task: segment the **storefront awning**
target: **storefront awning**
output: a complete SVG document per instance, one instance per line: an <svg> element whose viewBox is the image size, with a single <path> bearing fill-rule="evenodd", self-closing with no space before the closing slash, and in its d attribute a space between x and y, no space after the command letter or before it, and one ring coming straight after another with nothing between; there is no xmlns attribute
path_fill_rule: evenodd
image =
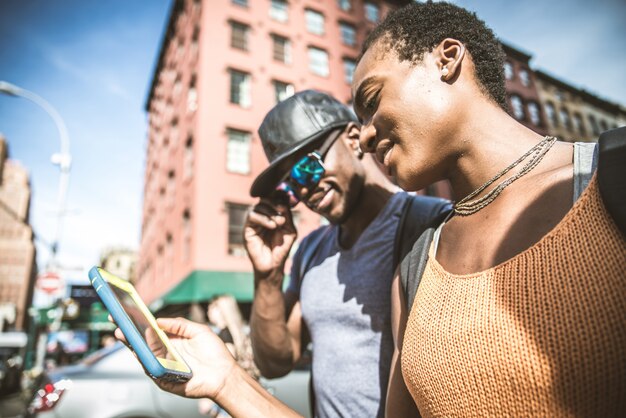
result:
<svg viewBox="0 0 626 418"><path fill-rule="evenodd" d="M253 275L249 272L228 272L195 270L191 273L180 283L162 297L156 300L150 304L150 310L155 311L166 305L177 304L183 304L207 301L218 295L228 294L234 297L238 302L250 302L253 298Z"/></svg>

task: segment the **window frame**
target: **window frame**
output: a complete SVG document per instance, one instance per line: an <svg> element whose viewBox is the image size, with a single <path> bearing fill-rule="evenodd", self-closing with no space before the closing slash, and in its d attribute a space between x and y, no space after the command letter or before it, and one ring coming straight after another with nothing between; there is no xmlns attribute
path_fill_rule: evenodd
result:
<svg viewBox="0 0 626 418"><path fill-rule="evenodd" d="M272 54L273 60L288 65L292 64L292 59L291 40L287 37L273 33L271 34L272 40ZM279 52L279 42L283 42L282 45L283 59L278 58L279 54L276 52Z"/></svg>
<svg viewBox="0 0 626 418"><path fill-rule="evenodd" d="M340 34L341 38L342 44L352 47L356 47L356 42L357 30L355 26L347 22L343 21L339 21ZM346 34L346 30L351 31L351 43L349 37L350 36L345 36Z"/></svg>
<svg viewBox="0 0 626 418"><path fill-rule="evenodd" d="M363 5L364 9L364 13L365 19L369 22L374 23L378 23L380 22L381 14L381 10L380 5L379 3L367 0L368 1L365 1ZM370 18L370 13L374 11L375 9L376 16L375 20Z"/></svg>
<svg viewBox="0 0 626 418"><path fill-rule="evenodd" d="M285 0L270 0L269 16L273 20L283 23L289 22L289 2Z"/></svg>
<svg viewBox="0 0 626 418"><path fill-rule="evenodd" d="M243 71L238 70L233 68L229 68L230 80L230 95L229 99L231 104L234 104L246 109L251 107L251 74ZM239 76L243 76L242 82L240 84L238 88L237 96L239 97L239 101L234 101L235 95L234 76Z"/></svg>
<svg viewBox="0 0 626 418"><path fill-rule="evenodd" d="M246 175L250 174L251 170L251 144L252 136L250 132L230 127L226 129L227 142L226 147L226 160L225 165L227 173ZM237 149L240 145L236 143L238 140L240 144L244 144L245 151L243 154Z"/></svg>
<svg viewBox="0 0 626 418"><path fill-rule="evenodd" d="M244 23L234 20L229 20L230 29L231 29L230 43L230 47L242 51L249 51L250 30L250 26ZM240 34L240 37L236 37L235 34Z"/></svg>
<svg viewBox="0 0 626 418"><path fill-rule="evenodd" d="M307 49L307 53L309 61L308 66L310 72L316 75L321 77L328 78L330 74L330 60L329 53L325 49L310 45ZM325 69L322 71L318 71L318 66L314 65L316 62L316 58L310 54L320 52L325 53ZM319 55L317 58L321 57L323 55ZM321 65L321 62L317 63Z"/></svg>
<svg viewBox="0 0 626 418"><path fill-rule="evenodd" d="M305 25L307 32L316 35L321 36L325 35L325 24L326 20L323 13L311 8L306 8L304 12L305 16Z"/></svg>
<svg viewBox="0 0 626 418"><path fill-rule="evenodd" d="M243 232L245 224L245 217L250 207L248 205L231 202L226 202L226 210L228 219L227 230L227 251L228 255L241 257L245 256L245 248L243 236Z"/></svg>

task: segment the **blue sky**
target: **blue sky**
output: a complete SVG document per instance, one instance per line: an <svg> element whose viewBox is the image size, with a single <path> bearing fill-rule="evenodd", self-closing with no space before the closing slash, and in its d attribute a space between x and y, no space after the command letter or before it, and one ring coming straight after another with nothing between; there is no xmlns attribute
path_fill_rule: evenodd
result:
<svg viewBox="0 0 626 418"><path fill-rule="evenodd" d="M59 256L64 265L77 268L75 278L86 277L85 270L97 263L101 249L113 245L139 247L146 129L145 101L169 7L170 0L30 0L0 1L0 78L36 93L51 103L65 120L69 133L73 158L68 204L71 211L66 218ZM585 88L612 101L626 104L626 3L622 0L584 0L474 1L458 0L454 2L477 12L503 40L533 55L532 64L576 86ZM25 100L0 95L0 130L8 139L11 158L20 161L30 171L32 191L31 221L36 233L49 240L54 235L58 169L50 163L50 155L59 150L59 140L54 123L39 107ZM39 268L44 267L50 255L45 246L38 245Z"/></svg>

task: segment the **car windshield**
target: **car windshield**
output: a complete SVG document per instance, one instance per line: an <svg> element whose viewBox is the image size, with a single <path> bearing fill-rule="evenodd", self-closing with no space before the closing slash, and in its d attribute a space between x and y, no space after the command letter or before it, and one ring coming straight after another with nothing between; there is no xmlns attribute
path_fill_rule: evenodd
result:
<svg viewBox="0 0 626 418"><path fill-rule="evenodd" d="M84 358L80 363L90 366L98 362L112 353L115 352L123 347L123 344L120 342L118 342L113 345L109 347L104 348L97 351Z"/></svg>

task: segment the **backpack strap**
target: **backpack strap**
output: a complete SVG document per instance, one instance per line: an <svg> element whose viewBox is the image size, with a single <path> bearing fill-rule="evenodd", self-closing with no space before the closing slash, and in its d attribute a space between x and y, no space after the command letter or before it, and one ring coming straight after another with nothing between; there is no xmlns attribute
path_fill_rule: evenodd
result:
<svg viewBox="0 0 626 418"><path fill-rule="evenodd" d="M414 239L410 252L402 259L400 266L400 277L407 304L408 311L410 311L426 265L428 260L428 256L430 245L433 240L437 227L449 217L452 213L452 206L449 202L440 213L435 217L431 221L415 241Z"/></svg>
<svg viewBox="0 0 626 418"><path fill-rule="evenodd" d="M400 277L404 293L411 304L421 277L422 268L419 275L414 274L418 257L414 259L415 248L418 242L427 242L424 246L426 250L426 258L428 253L428 246L432 240L432 235L437 225L448 216L452 209L451 203L445 199L416 195L411 195L406 201L399 222L394 242L394 268L400 263ZM429 234L430 226L435 226ZM411 264L412 268L407 267ZM424 236L427 232L429 235Z"/></svg>
<svg viewBox="0 0 626 418"><path fill-rule="evenodd" d="M598 184L600 193L605 206L607 210L615 222L624 237L626 238L626 131L626 127L622 127L612 130L606 131L600 135L599 140L598 173Z"/></svg>
<svg viewBox="0 0 626 418"><path fill-rule="evenodd" d="M451 209L451 203L447 200L439 198L419 195L409 195L405 202L399 221L394 240L394 254L393 263L394 269L404 258L411 250L415 241L430 224L431 222L439 217L441 213L448 213Z"/></svg>

